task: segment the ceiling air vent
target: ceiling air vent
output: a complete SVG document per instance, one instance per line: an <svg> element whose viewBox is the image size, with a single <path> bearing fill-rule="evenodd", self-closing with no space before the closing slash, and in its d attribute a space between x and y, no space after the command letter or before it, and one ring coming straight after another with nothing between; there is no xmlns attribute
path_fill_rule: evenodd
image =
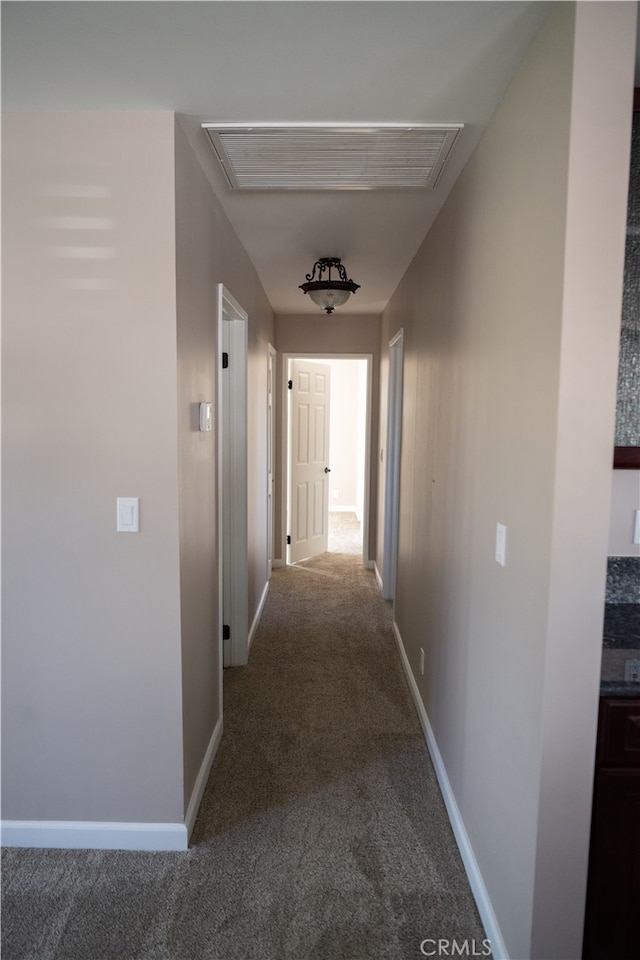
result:
<svg viewBox="0 0 640 960"><path fill-rule="evenodd" d="M204 128L223 167L231 187L236 190L382 190L435 187L463 124L316 124L312 123L292 125L276 124L203 123Z"/></svg>

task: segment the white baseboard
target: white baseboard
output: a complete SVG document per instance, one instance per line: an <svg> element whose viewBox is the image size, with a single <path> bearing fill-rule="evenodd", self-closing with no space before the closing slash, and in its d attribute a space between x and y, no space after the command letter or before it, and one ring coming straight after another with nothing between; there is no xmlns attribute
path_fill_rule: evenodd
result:
<svg viewBox="0 0 640 960"><path fill-rule="evenodd" d="M221 717L216 724L191 795L184 824L176 823L77 822L73 821L16 821L4 820L0 822L1 844L7 847L60 848L67 849L115 849L145 851L180 851L188 849L188 843L216 753L222 736L223 726Z"/></svg>
<svg viewBox="0 0 640 960"><path fill-rule="evenodd" d="M394 620L393 628L402 663L414 701L451 824L472 891L487 937L491 942L492 954L495 960L509 960L504 940L465 827L432 729L418 688L406 654L398 626Z"/></svg>
<svg viewBox="0 0 640 960"><path fill-rule="evenodd" d="M248 652L250 652L251 646L259 623L269 590L269 580L267 580L252 623L248 635Z"/></svg>
<svg viewBox="0 0 640 960"><path fill-rule="evenodd" d="M60 848L67 849L113 849L143 851L183 851L188 849L188 837L186 825L179 823L153 823L50 821L31 821L5 820L0 823L1 845L8 847Z"/></svg>
<svg viewBox="0 0 640 960"><path fill-rule="evenodd" d="M373 567L377 583L381 594L383 594L383 583L376 561L373 562Z"/></svg>
<svg viewBox="0 0 640 960"><path fill-rule="evenodd" d="M222 737L223 727L223 720L221 715L217 721L195 782L188 806L185 818L185 823L188 837L190 837L194 827L197 815L213 762Z"/></svg>

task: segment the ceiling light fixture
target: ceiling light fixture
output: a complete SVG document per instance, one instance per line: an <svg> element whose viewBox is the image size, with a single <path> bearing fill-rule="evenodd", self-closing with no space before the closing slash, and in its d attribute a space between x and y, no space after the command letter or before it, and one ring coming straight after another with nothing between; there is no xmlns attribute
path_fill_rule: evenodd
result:
<svg viewBox="0 0 640 960"><path fill-rule="evenodd" d="M351 294L356 292L360 285L349 279L340 258L330 257L324 257L316 261L310 274L306 274L306 282L300 285L305 294L309 293L311 300L325 310L326 314L332 314L335 308L344 305ZM332 270L336 271L339 279L332 279Z"/></svg>

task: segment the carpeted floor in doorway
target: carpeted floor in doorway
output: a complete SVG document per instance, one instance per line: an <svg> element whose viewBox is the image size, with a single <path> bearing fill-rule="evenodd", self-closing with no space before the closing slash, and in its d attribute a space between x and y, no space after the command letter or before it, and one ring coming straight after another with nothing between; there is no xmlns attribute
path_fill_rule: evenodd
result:
<svg viewBox="0 0 640 960"><path fill-rule="evenodd" d="M420 943L427 938L474 942L479 951L484 935L454 840L395 647L388 605L381 600L374 577L355 555L326 554L315 560L275 571L248 667L225 670L225 729L188 852L179 854L69 851L6 850L3 856L3 960L350 960L410 960L421 957Z"/></svg>
<svg viewBox="0 0 640 960"><path fill-rule="evenodd" d="M332 553L356 554L362 557L362 527L354 512L329 511L328 518L328 551Z"/></svg>

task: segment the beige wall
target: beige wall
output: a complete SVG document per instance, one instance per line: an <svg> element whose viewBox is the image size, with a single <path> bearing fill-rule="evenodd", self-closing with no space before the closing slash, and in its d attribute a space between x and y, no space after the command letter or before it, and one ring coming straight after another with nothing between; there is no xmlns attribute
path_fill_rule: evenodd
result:
<svg viewBox="0 0 640 960"><path fill-rule="evenodd" d="M176 444L176 369L173 114L169 113L103 114L62 113L5 116L3 130L3 641L2 809L4 819L181 822L183 813L178 556L178 470ZM140 497L141 530L138 535L115 533L117 496ZM85 228L71 226L76 217L88 218Z"/></svg>
<svg viewBox="0 0 640 960"><path fill-rule="evenodd" d="M107 821L181 823L221 709L218 697L215 434L199 434L194 418L198 402L215 399L217 283L222 282L249 313L249 624L266 584L266 344L273 335L273 316L251 263L219 207L172 113L99 114L68 113L7 116L3 128L4 279L3 406L3 817L8 820ZM115 532L116 496L140 497L141 527L139 535Z"/></svg>
<svg viewBox="0 0 640 960"><path fill-rule="evenodd" d="M557 4L524 60L490 126L383 316L382 350L400 326L405 329L404 411L396 620L465 827L510 957L580 957L597 709L621 291L635 27L631 4ZM508 525L506 567L494 560L496 522ZM383 407L386 402L386 358L381 376ZM420 647L425 650L425 676L418 669Z"/></svg>
<svg viewBox="0 0 640 960"><path fill-rule="evenodd" d="M284 375L282 364L282 355L288 353L302 355L371 354L373 358L372 367L371 404L371 460L369 518L369 532L370 554L365 560L373 559L375 555L377 503L377 476L376 453L378 440L380 338L380 317L376 315L351 315L344 313L327 316L318 309L318 315L277 315L275 321L275 347L278 352L277 375L277 432L280 455L278 459L279 469L276 477L274 538L274 558L284 559L286 550L283 537L282 518L283 475L284 453L286 449L286 439L282 435L282 402Z"/></svg>
<svg viewBox="0 0 640 960"><path fill-rule="evenodd" d="M635 511L640 509L640 471L634 470L613 470L608 554L612 556L640 556L640 545L633 543Z"/></svg>
<svg viewBox="0 0 640 960"><path fill-rule="evenodd" d="M180 530L185 797L187 806L204 755L220 713L217 637L218 621L217 599L215 433L199 433L196 411L200 402L213 400L215 409L217 361L216 284L222 283L248 313L249 505L249 600L248 621L251 625L266 582L266 390L267 344L273 337L273 314L248 257L227 220L179 124L176 124L176 198L179 462L180 470Z"/></svg>

